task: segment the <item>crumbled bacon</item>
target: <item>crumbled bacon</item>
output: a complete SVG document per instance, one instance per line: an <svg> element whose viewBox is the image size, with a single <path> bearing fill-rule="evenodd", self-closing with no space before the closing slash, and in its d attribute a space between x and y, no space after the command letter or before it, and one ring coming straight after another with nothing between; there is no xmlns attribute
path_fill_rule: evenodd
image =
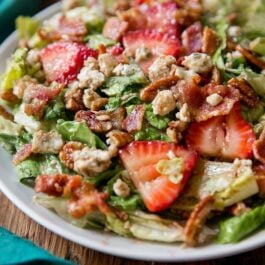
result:
<svg viewBox="0 0 265 265"><path fill-rule="evenodd" d="M141 100L146 101L152 101L160 90L168 89L173 86L178 82L179 78L176 76L172 75L164 78L162 78L152 83L146 87L141 91L140 96Z"/></svg>
<svg viewBox="0 0 265 265"><path fill-rule="evenodd" d="M75 218L80 218L86 215L87 213L100 210L104 214L109 214L110 210L104 200L108 195L105 193L98 192L93 185L87 182L83 181L81 176L77 175L56 174L54 175L41 175L36 178L35 189L36 193L41 192L49 195L58 197L65 196L70 197L67 201L67 205L68 211L71 216Z"/></svg>
<svg viewBox="0 0 265 265"><path fill-rule="evenodd" d="M64 164L67 168L72 169L74 168L74 164L73 153L74 151L83 150L81 149L85 146L82 143L78 142L71 141L67 143L66 143L63 147L59 154L60 161Z"/></svg>
<svg viewBox="0 0 265 265"><path fill-rule="evenodd" d="M63 87L62 85L58 84L54 84L53 86L49 87L39 84L35 84L31 83L33 84L29 84L25 91L23 96L23 100L25 103L25 112L27 115L31 115L36 114L41 112L48 101L56 97L61 91Z"/></svg>
<svg viewBox="0 0 265 265"><path fill-rule="evenodd" d="M240 52L248 61L256 66L261 69L265 69L265 62L256 56L254 55L248 50L239 45L236 45L236 50Z"/></svg>
<svg viewBox="0 0 265 265"><path fill-rule="evenodd" d="M225 115L229 113L233 107L235 103L239 101L240 97L240 94L238 90L230 86L217 85L213 84L209 84L206 89L207 89L208 95L210 95L216 93L221 96L223 97L223 99L221 103L216 106L213 106L209 104L205 101L198 107L198 109L193 112L196 121L204 121L213 117L218 116Z"/></svg>
<svg viewBox="0 0 265 265"><path fill-rule="evenodd" d="M113 111L99 111L95 112L89 111L78 111L75 116L76 121L85 121L90 129L98 133L103 133L111 130L112 129L121 129L122 125L122 121L124 120L125 111L124 108L119 108Z"/></svg>
<svg viewBox="0 0 265 265"><path fill-rule="evenodd" d="M119 18L115 17L110 17L106 22L103 29L103 36L114 40L119 41L123 34L127 31L128 27L128 23L125 21L121 21Z"/></svg>
<svg viewBox="0 0 265 265"><path fill-rule="evenodd" d="M130 133L136 132L140 130L141 130L143 122L145 111L145 106L143 105L136 105L133 110L129 115L123 122L123 126L122 124L123 129L124 129Z"/></svg>
<svg viewBox="0 0 265 265"><path fill-rule="evenodd" d="M32 144L26 144L24 145L23 145L21 149L13 156L12 162L16 165L20 163L30 156L33 153L32 148Z"/></svg>
<svg viewBox="0 0 265 265"><path fill-rule="evenodd" d="M256 106L258 104L259 100L258 96L255 93L251 87L247 82L247 81L243 79L233 78L228 81L228 84L237 89L240 91L240 98L243 103L252 108Z"/></svg>
<svg viewBox="0 0 265 265"><path fill-rule="evenodd" d="M253 153L255 158L262 163L265 164L265 147L265 128L263 128L262 132L258 140L255 141L253 145Z"/></svg>
<svg viewBox="0 0 265 265"><path fill-rule="evenodd" d="M0 116L1 116L6 119L11 120L13 120L13 115L8 112L1 106L0 107Z"/></svg>
<svg viewBox="0 0 265 265"><path fill-rule="evenodd" d="M208 55L212 55L216 50L220 42L218 37L215 31L214 31L210 28L206 26L207 27L204 27L202 38L202 51L203 53L207 53Z"/></svg>
<svg viewBox="0 0 265 265"><path fill-rule="evenodd" d="M59 197L63 195L67 195L72 193L71 192L76 188L81 186L82 180L81 176L77 175L72 176L65 174L57 174L53 175L41 175L36 178L35 187L35 192L39 193L40 192L45 193L51 196L54 196Z"/></svg>
<svg viewBox="0 0 265 265"><path fill-rule="evenodd" d="M185 49L187 54L191 54L192 53L201 51L202 47L202 26L200 22L195 22L195 23L188 27L182 34L182 42L183 46Z"/></svg>
<svg viewBox="0 0 265 265"><path fill-rule="evenodd" d="M206 220L210 213L213 209L214 197L212 196L208 196L203 199L196 205L189 218L184 229L185 241L187 245L192 246L196 245L198 243L199 235L203 227Z"/></svg>
<svg viewBox="0 0 265 265"><path fill-rule="evenodd" d="M40 28L39 33L42 38L51 41L55 41L67 38L67 40L69 40L79 42L83 42L84 37L87 33L87 29L85 23L78 19L72 20L69 19L64 16L61 16L58 21L52 29L47 29L44 27Z"/></svg>

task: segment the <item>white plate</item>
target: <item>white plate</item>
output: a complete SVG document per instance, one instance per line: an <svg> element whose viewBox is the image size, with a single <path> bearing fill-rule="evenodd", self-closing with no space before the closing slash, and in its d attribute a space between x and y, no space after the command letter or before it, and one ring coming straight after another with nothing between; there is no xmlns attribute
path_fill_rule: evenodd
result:
<svg viewBox="0 0 265 265"><path fill-rule="evenodd" d="M2 149L0 149L0 188L5 195L20 209L37 222L50 230L63 237L87 247L113 255L136 259L158 261L194 261L210 259L232 255L247 251L261 246L265 244L265 231L260 232L237 244L221 245L213 244L208 246L197 248L188 248L184 249L180 246L175 244L171 244L153 243L120 237L113 234L100 231L86 230L75 227L69 224L52 212L40 206L36 205L32 202L33 190L19 183L15 172L10 160L10 156ZM0 47L0 73L4 72L4 63L14 50L17 44L17 34L13 33ZM55 4L37 15L39 19L43 20L59 10L59 4Z"/></svg>

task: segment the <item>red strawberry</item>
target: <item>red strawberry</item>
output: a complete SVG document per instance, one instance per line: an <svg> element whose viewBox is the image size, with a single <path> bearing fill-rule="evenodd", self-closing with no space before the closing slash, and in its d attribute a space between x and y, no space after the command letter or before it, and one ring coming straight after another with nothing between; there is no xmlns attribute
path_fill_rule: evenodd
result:
<svg viewBox="0 0 265 265"><path fill-rule="evenodd" d="M191 171L196 163L196 153L179 146L177 144L159 141L135 141L120 150L119 154L123 164L128 171L132 180L142 197L146 206L150 211L155 212L160 211L165 209L178 197L187 181ZM169 152L171 152L177 157L182 157L184 160L184 177L177 185L169 180L168 176L160 174L156 169L156 164L161 160L169 159Z"/></svg>
<svg viewBox="0 0 265 265"><path fill-rule="evenodd" d="M80 70L83 66L84 62L88 57L92 56L96 58L98 54L97 55L97 51L91 49L85 45L72 42L68 42L62 41L64 42L55 42L49 45L42 50L41 55L41 60L43 65L44 71L49 82L50 81L56 81L60 83L68 84L71 81L75 79Z"/></svg>
<svg viewBox="0 0 265 265"><path fill-rule="evenodd" d="M156 31L164 33L178 37L180 36L180 27L177 23L176 17L177 5L176 3L172 2L165 2L163 3L157 3L153 6L145 10L143 8L142 12L146 15L148 22L147 24L149 29L155 29Z"/></svg>
<svg viewBox="0 0 265 265"><path fill-rule="evenodd" d="M147 71L152 62L160 55L169 55L176 56L180 49L180 41L176 37L150 30L137 30L139 31L128 32L123 38L123 42L124 46L129 53L135 54L136 49L140 47L144 47L151 51L151 56L145 60L140 62L140 64L145 71Z"/></svg>
<svg viewBox="0 0 265 265"><path fill-rule="evenodd" d="M187 145L195 150L199 153L206 156L218 157L230 159L239 158L250 158L252 155L252 146L255 139L255 134L250 124L245 121L240 111L240 105L236 104L228 115L215 117L202 122L196 122L192 123L187 132L186 139Z"/></svg>

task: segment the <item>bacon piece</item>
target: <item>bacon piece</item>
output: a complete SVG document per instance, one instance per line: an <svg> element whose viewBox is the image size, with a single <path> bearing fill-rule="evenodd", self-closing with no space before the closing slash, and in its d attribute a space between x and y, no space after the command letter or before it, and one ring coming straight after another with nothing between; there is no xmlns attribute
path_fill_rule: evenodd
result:
<svg viewBox="0 0 265 265"><path fill-rule="evenodd" d="M63 87L63 85L59 84L54 84L53 86L49 87L40 84L36 84L30 83L32 84L29 84L25 91L23 96L23 100L25 103L25 107L24 109L26 114L30 116L30 115L37 114L41 112L48 101L56 97L61 91Z"/></svg>
<svg viewBox="0 0 265 265"><path fill-rule="evenodd" d="M72 20L69 19L64 16L63 16L58 19L58 23L55 23L55 26L54 26L51 31L49 27L48 31L45 27L40 28L39 33L42 38L51 41L56 41L58 40L67 38L69 40L77 42L83 42L84 37L87 33L87 29L85 23L78 19Z"/></svg>
<svg viewBox="0 0 265 265"><path fill-rule="evenodd" d="M204 101L202 105L199 106L197 110L193 110L192 113L194 116L196 121L204 121L216 116L221 116L230 113L231 109L233 108L234 104L240 100L240 94L238 90L230 86L217 85L213 84L209 84L206 89L207 89L209 95L216 93L223 97L223 101L219 104L217 106L213 106Z"/></svg>
<svg viewBox="0 0 265 265"><path fill-rule="evenodd" d="M82 177L78 175L71 176L66 174L57 174L53 175L41 175L36 178L35 187L35 192L39 193L40 192L53 196L59 197L63 195L66 195L71 194L72 191L78 187L80 187L82 183Z"/></svg>
<svg viewBox="0 0 265 265"><path fill-rule="evenodd" d="M75 118L78 121L85 121L90 129L98 133L103 133L111 130L112 129L121 129L122 125L122 121L124 120L125 112L124 108L119 108L114 111L97 111L99 112L85 111L81 110L76 113Z"/></svg>
<svg viewBox="0 0 265 265"><path fill-rule="evenodd" d="M188 27L182 34L182 43L185 49L187 54L191 54L192 53L201 51L202 47L202 26L200 22L195 22L195 23Z"/></svg>
<svg viewBox="0 0 265 265"><path fill-rule="evenodd" d="M11 120L12 122L13 118L13 115L8 112L0 105L0 116L1 116L6 119L9 120Z"/></svg>
<svg viewBox="0 0 265 265"><path fill-rule="evenodd" d="M233 78L228 81L228 84L237 89L240 91L240 98L243 103L252 108L256 106L258 104L259 100L258 96L257 96L252 88L247 82L247 81L243 79Z"/></svg>
<svg viewBox="0 0 265 265"><path fill-rule="evenodd" d="M67 204L69 213L70 213L72 217L76 218L80 218L84 216L88 213L91 212L98 211L98 210L107 215L111 212L104 200L109 196L105 193L101 193L96 190L92 184L83 182L81 187L77 189L74 190L73 195Z"/></svg>
<svg viewBox="0 0 265 265"><path fill-rule="evenodd" d="M201 231L206 220L209 215L209 214L213 209L214 197L212 196L208 196L203 199L196 205L189 218L186 224L184 229L185 241L187 245L192 246L196 245L198 242L198 238Z"/></svg>
<svg viewBox="0 0 265 265"><path fill-rule="evenodd" d="M140 99L144 101L152 101L160 90L168 89L177 83L179 79L177 76L172 76L174 75L163 78L162 78L152 83L143 89L140 94Z"/></svg>
<svg viewBox="0 0 265 265"><path fill-rule="evenodd" d="M253 153L255 158L262 163L265 164L265 128L263 128L262 132L258 140L255 141L253 145Z"/></svg>
<svg viewBox="0 0 265 265"><path fill-rule="evenodd" d="M186 103L189 107L189 109L197 109L202 103L205 97L204 92L196 83L194 80L180 80L177 84L177 85L172 87L171 89L175 98L176 98L177 102L179 102L181 106Z"/></svg>
<svg viewBox="0 0 265 265"><path fill-rule="evenodd" d="M103 33L104 37L106 37L112 39L116 41L119 41L128 28L128 23L125 21L120 21L120 19L116 17L110 17L106 22L103 29Z"/></svg>
<svg viewBox="0 0 265 265"><path fill-rule="evenodd" d="M74 151L82 150L84 146L82 143L78 142L71 141L67 143L63 146L63 147L59 154L60 161L64 164L67 168L72 169L74 168L74 162L73 155Z"/></svg>
<svg viewBox="0 0 265 265"><path fill-rule="evenodd" d="M122 125L123 129L124 129L130 133L136 132L141 130L145 112L145 106L143 105L136 105L133 110L125 120L124 120Z"/></svg>
<svg viewBox="0 0 265 265"><path fill-rule="evenodd" d="M203 53L207 53L208 55L212 55L216 50L219 45L219 38L216 33L215 31L214 31L210 28L206 26L207 27L204 27L202 38L202 51Z"/></svg>
<svg viewBox="0 0 265 265"><path fill-rule="evenodd" d="M261 194L263 198L265 195L265 164L260 164L255 166L254 166L253 170L254 170L255 175L259 189L260 196Z"/></svg>
<svg viewBox="0 0 265 265"><path fill-rule="evenodd" d="M21 149L13 156L12 162L16 165L20 163L29 157L33 152L32 148L32 144L26 144L24 145L23 145Z"/></svg>
<svg viewBox="0 0 265 265"><path fill-rule="evenodd" d="M247 60L256 66L261 69L265 69L265 62L256 56L254 55L248 50L239 45L236 45L236 50L240 52Z"/></svg>

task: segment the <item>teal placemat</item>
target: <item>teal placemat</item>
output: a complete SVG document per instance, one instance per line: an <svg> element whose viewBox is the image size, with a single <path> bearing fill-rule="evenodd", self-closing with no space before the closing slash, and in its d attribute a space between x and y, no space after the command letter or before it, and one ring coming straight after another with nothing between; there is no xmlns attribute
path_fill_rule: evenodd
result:
<svg viewBox="0 0 265 265"><path fill-rule="evenodd" d="M38 247L31 242L22 238L18 237L4 228L0 227L0 264L3 265L36 264L41 265L39 264L56 265L74 265L74 263L59 258L52 255L48 252Z"/></svg>
<svg viewBox="0 0 265 265"><path fill-rule="evenodd" d="M38 10L40 1L38 0L0 0L0 43L14 30L15 26L15 20L17 16L22 15L34 15Z"/></svg>

